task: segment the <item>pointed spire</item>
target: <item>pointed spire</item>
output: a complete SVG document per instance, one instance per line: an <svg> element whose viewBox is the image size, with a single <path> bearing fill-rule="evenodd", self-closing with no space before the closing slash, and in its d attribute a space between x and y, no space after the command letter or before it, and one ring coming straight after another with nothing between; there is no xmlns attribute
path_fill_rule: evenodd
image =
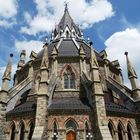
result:
<svg viewBox="0 0 140 140"><path fill-rule="evenodd" d="M98 68L99 67L96 57L95 52L92 46L92 42L90 42L91 54L91 68L95 67Z"/></svg>
<svg viewBox="0 0 140 140"><path fill-rule="evenodd" d="M58 38L63 37L63 36L66 32L66 31L70 30L69 31L71 35L74 31L75 37L77 37L81 38L82 37L81 32L79 28L74 22L69 13L68 8L68 4L69 3L65 2L65 8L63 16L60 21L58 25L59 26L56 26L55 30L56 30L58 37L57 35Z"/></svg>
<svg viewBox="0 0 140 140"><path fill-rule="evenodd" d="M8 85L8 81L12 80L11 79L12 65L12 60L13 54L10 54L10 57L5 71L2 78L2 90L8 91L8 87L9 89Z"/></svg>
<svg viewBox="0 0 140 140"><path fill-rule="evenodd" d="M3 79L2 77L3 81L5 79L11 80L11 76L12 64L12 60L13 54L10 54L10 57L5 71L3 75Z"/></svg>
<svg viewBox="0 0 140 140"><path fill-rule="evenodd" d="M51 54L53 56L51 57L56 56L57 56L58 52L57 48L55 47L57 46L54 46Z"/></svg>
<svg viewBox="0 0 140 140"><path fill-rule="evenodd" d="M125 52L127 64L128 78L130 79L132 90L132 97L137 101L139 101L140 99L140 89L138 81L137 77L138 78L134 68L131 63L128 57L128 52Z"/></svg>
<svg viewBox="0 0 140 140"><path fill-rule="evenodd" d="M128 77L129 79L133 77L136 78L137 78L137 75L134 68L131 63L128 57L128 52L125 52L127 64Z"/></svg>
<svg viewBox="0 0 140 140"><path fill-rule="evenodd" d="M65 11L63 12L67 12L68 10L68 2L66 1L64 2L65 6Z"/></svg>

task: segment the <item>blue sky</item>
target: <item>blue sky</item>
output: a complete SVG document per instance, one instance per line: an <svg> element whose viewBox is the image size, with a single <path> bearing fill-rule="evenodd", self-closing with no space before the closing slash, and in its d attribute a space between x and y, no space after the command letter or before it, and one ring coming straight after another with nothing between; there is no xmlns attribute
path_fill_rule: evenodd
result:
<svg viewBox="0 0 140 140"><path fill-rule="evenodd" d="M140 9L140 0L91 0L67 0L69 3L69 11L75 22L81 27L84 32L85 40L88 36L92 40L94 44L94 48L98 51L104 50L105 48L108 54L108 58L111 60L119 59L123 72L126 85L130 86L127 79L126 68L124 52L127 51L129 52L129 56L134 65L139 76L140 76L140 68L139 63L140 55L139 57L140 47L140 15L139 17ZM10 53L14 53L13 68L13 73L16 69L16 64L18 63L19 57L21 50L25 49L27 52L27 60L31 50L37 52L41 49L43 45L43 41L46 36L50 37L50 33L54 28L54 26L58 23L62 16L64 11L64 0L7 0L4 2L0 0L0 79L1 79L3 71L5 68ZM1 87L1 81L0 84Z"/></svg>

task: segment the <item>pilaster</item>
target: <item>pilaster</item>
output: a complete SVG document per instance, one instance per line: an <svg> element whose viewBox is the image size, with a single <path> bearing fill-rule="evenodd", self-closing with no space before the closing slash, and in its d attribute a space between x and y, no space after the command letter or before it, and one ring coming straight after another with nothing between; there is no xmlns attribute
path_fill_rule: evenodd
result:
<svg viewBox="0 0 140 140"><path fill-rule="evenodd" d="M45 129L47 124L46 119L47 114L48 98L48 48L45 44L44 48L44 50L45 48L44 53L40 69L41 76L41 80L39 84L39 89L37 95L38 96L37 99L36 118L35 123L35 129L33 135L32 140L41 140L42 138L43 132Z"/></svg>
<svg viewBox="0 0 140 140"><path fill-rule="evenodd" d="M102 88L100 79L99 74L99 68L98 63L96 59L95 53L91 45L91 72L92 78L91 76L92 82L91 88L92 92L93 102L93 121L92 119L94 126L92 126L93 130L93 137L94 135L93 139L96 140L112 140L111 134L110 134L108 126L108 122L107 120L105 107L104 96L103 90Z"/></svg>

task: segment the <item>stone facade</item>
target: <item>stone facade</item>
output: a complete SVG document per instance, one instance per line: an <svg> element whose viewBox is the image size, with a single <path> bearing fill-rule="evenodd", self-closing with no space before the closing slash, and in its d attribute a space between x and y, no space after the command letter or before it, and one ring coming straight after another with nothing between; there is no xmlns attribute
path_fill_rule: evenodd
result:
<svg viewBox="0 0 140 140"><path fill-rule="evenodd" d="M132 86L132 90L123 85L123 79L119 63L117 60L112 62L108 60L105 50L99 53L95 51L93 43L85 40L82 32L79 28L73 21L66 6L63 17L58 25L52 33L52 38L50 42L46 42L42 49L39 53L31 52L30 59L27 63L25 60L26 53L23 49L21 53L17 69L14 78L14 85L10 90L8 87L8 83L11 78L12 54L9 60L8 64L3 76L3 84L2 89L0 92L0 140L140 140L140 99L139 86L136 73L126 53L128 74L128 78L130 79Z"/></svg>

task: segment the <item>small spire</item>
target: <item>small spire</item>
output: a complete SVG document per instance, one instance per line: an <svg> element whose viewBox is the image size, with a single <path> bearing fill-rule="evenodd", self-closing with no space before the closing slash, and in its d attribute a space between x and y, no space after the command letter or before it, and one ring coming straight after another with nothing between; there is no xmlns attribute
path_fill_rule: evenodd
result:
<svg viewBox="0 0 140 140"><path fill-rule="evenodd" d="M12 60L13 54L10 54L10 57L6 68L2 78L2 90L8 91L9 88L8 85L9 87L8 83L11 79L12 65Z"/></svg>
<svg viewBox="0 0 140 140"><path fill-rule="evenodd" d="M65 6L65 12L68 11L68 2L66 1L64 2Z"/></svg>
<svg viewBox="0 0 140 140"><path fill-rule="evenodd" d="M58 52L57 48L56 47L55 45L52 50L51 56L52 55L53 56L57 56Z"/></svg>
<svg viewBox="0 0 140 140"><path fill-rule="evenodd" d="M132 96L136 101L140 101L140 89L138 79L137 80L138 77L133 66L132 65L128 57L128 52L125 52L127 64L128 77L131 83L132 91Z"/></svg>
<svg viewBox="0 0 140 140"><path fill-rule="evenodd" d="M3 75L3 79L2 77L3 81L5 79L11 80L11 76L12 64L12 60L13 54L10 54L9 60L5 71Z"/></svg>
<svg viewBox="0 0 140 140"><path fill-rule="evenodd" d="M128 52L125 52L127 64L128 77L129 79L133 77L136 78L137 78L137 75L134 68L131 63L128 57Z"/></svg>
<svg viewBox="0 0 140 140"><path fill-rule="evenodd" d="M25 63L26 51L24 50L22 50L20 55L20 59L18 63L18 67L17 65L18 69L19 70L23 67Z"/></svg>
<svg viewBox="0 0 140 140"><path fill-rule="evenodd" d="M80 55L85 55L85 51L82 44L81 43L80 50Z"/></svg>
<svg viewBox="0 0 140 140"><path fill-rule="evenodd" d="M92 44L90 47L91 51L90 49L91 53L90 56L91 54L91 68L95 67L99 67L96 57L95 52L92 46Z"/></svg>

